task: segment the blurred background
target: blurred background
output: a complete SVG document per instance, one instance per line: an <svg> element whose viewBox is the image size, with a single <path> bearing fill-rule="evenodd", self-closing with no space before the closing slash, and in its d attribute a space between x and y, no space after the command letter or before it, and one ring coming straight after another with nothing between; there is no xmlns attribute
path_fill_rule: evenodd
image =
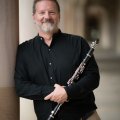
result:
<svg viewBox="0 0 120 120"><path fill-rule="evenodd" d="M98 107L98 112L102 120L120 120L120 46L119 48L120 42L120 0L58 0L60 4L61 8L61 16L60 27L63 32L65 32L82 36L90 43L97 38L101 41L95 50L94 54L98 64L100 72L101 77L100 86L94 91L96 96L96 103ZM0 0L0 10L1 14L0 21L1 28L0 29L0 96L0 120L17 120L20 118L20 120L36 120L36 117L34 111L33 105L31 100L20 98L20 102L16 95L14 89L14 82L13 78L14 70L15 57L16 53L17 45L23 42L32 38L37 35L37 31L32 18L32 8L33 0L11 0L10 2L7 0ZM20 112L20 116L19 115Z"/></svg>

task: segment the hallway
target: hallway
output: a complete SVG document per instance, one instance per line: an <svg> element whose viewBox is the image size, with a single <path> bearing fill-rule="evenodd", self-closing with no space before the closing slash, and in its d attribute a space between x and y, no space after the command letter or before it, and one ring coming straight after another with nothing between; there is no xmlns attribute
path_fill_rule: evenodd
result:
<svg viewBox="0 0 120 120"><path fill-rule="evenodd" d="M101 118L101 120L120 120L120 73L118 72L110 72L102 71L101 74L101 79L99 88L95 90L96 100L96 102L98 106L98 112Z"/></svg>

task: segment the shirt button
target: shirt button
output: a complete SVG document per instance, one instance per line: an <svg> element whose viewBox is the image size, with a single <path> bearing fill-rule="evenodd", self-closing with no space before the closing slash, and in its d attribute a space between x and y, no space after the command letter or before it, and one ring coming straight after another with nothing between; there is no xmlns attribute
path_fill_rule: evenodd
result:
<svg viewBox="0 0 120 120"><path fill-rule="evenodd" d="M51 66L52 63L50 61L49 65Z"/></svg>
<svg viewBox="0 0 120 120"><path fill-rule="evenodd" d="M51 80L54 78L50 77Z"/></svg>
<svg viewBox="0 0 120 120"><path fill-rule="evenodd" d="M51 51L51 49L48 50Z"/></svg>

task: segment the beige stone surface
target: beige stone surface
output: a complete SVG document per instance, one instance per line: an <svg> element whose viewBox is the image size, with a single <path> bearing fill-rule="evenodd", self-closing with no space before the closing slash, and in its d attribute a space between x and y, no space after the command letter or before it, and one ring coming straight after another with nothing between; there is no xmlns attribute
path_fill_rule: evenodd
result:
<svg viewBox="0 0 120 120"><path fill-rule="evenodd" d="M19 120L19 114L18 105L19 107L18 101L18 97L16 96L15 89L11 87L7 88L9 87L5 88L0 88L0 120Z"/></svg>
<svg viewBox="0 0 120 120"><path fill-rule="evenodd" d="M101 72L101 80L99 88L95 90L96 100L96 102L98 106L98 112L102 120L120 120L120 72L114 72L114 69L112 72L108 72L104 71Z"/></svg>

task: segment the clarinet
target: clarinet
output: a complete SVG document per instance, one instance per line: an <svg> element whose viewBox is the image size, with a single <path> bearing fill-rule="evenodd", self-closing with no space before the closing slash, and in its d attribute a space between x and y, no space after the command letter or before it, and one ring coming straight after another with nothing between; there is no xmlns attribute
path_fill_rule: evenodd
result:
<svg viewBox="0 0 120 120"><path fill-rule="evenodd" d="M75 80L78 80L80 75L81 74L82 74L85 68L85 66L86 64L93 54L94 50L96 46L99 42L98 38L96 41L95 39L95 41L91 43L90 48L90 49L86 55L86 56L77 68L76 70L70 79L68 80L67 85L69 86L75 82ZM51 113L48 118L47 120L53 120L55 116L59 110L63 103L58 103L60 104L57 104L55 108L51 111Z"/></svg>

